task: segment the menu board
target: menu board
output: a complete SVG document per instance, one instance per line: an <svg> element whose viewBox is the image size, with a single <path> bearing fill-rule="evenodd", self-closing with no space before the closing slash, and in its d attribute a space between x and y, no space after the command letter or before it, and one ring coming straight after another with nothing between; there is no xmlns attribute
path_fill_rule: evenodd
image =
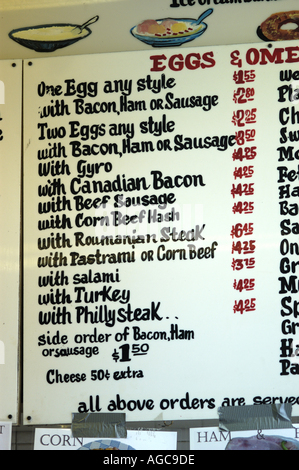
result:
<svg viewBox="0 0 299 470"><path fill-rule="evenodd" d="M299 370L297 337L298 317L298 197L299 49L295 42L280 42L278 47L258 44L109 54L34 60L25 62L24 143L25 202L24 211L25 288L24 403L24 422L34 424L69 423L73 412L125 412L128 421L217 418L217 407L287 402L294 404L293 415L298 411L299 398L297 388Z"/></svg>
<svg viewBox="0 0 299 470"><path fill-rule="evenodd" d="M0 234L0 296L1 300L0 313L0 421L18 422L18 370L19 308L19 281L20 259L20 210L21 148L21 139L22 61L0 61L0 219L1 223Z"/></svg>
<svg viewBox="0 0 299 470"><path fill-rule="evenodd" d="M111 448L124 451L133 450L177 450L177 432L166 432L150 430L146 431L139 430L135 431L127 430L127 438L108 439L90 438L73 438L71 429L49 429L35 428L34 450L42 451L56 450L65 451L88 450L103 450ZM122 461L113 461L113 463L122 463Z"/></svg>

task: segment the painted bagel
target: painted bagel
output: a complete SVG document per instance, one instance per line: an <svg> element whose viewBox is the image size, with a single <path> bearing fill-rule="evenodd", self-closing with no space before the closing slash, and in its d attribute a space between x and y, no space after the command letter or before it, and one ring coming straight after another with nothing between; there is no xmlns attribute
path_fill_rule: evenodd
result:
<svg viewBox="0 0 299 470"><path fill-rule="evenodd" d="M274 41L283 40L292 40L299 39L299 11L292 11L286 12L276 13L272 15L264 21L261 25L261 30L264 36L270 40ZM295 24L291 29L286 28L282 29L283 25L288 25Z"/></svg>

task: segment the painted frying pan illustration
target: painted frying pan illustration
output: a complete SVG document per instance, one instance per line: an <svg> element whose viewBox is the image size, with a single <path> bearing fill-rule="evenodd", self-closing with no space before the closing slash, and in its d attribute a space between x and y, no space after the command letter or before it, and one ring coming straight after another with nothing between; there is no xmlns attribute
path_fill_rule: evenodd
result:
<svg viewBox="0 0 299 470"><path fill-rule="evenodd" d="M208 26L203 21L205 18L213 13L213 9L208 9L196 19L187 18L177 19L168 18L157 20L147 20L133 27L130 31L134 37L143 42L154 47L162 47L179 46L187 42L189 42L202 35L206 30Z"/></svg>
<svg viewBox="0 0 299 470"><path fill-rule="evenodd" d="M9 37L23 46L38 52L54 52L54 51L71 45L89 36L92 32L88 26L98 21L100 16L96 16L81 25L67 24L58 24L42 25L12 30L9 34Z"/></svg>

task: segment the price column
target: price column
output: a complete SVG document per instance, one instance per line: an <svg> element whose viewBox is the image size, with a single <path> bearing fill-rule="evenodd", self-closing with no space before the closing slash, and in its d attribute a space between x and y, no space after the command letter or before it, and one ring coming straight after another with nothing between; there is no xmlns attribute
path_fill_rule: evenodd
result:
<svg viewBox="0 0 299 470"><path fill-rule="evenodd" d="M233 200L232 211L236 220L232 227L231 235L232 239L232 267L235 277L233 285L236 295L243 294L243 298L235 298L233 308L234 314L242 314L256 310L256 298L254 297L255 281L254 277L256 241L254 237L254 226L253 217L255 209L254 192L255 192L254 165L257 154L257 147L255 143L256 136L257 110L254 106L255 94L254 84L256 75L254 70L239 70L232 75L236 86L233 95L233 101L238 107L233 113L232 122L235 128L237 146L234 150L232 157L234 163L233 178L231 193Z"/></svg>

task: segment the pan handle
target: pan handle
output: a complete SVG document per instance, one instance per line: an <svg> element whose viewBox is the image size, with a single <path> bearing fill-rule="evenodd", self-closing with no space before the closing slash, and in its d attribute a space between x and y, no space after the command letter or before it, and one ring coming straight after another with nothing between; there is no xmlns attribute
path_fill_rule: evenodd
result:
<svg viewBox="0 0 299 470"><path fill-rule="evenodd" d="M97 14L96 16L88 20L88 21L81 25L75 26L77 27L73 29L79 28L82 31L84 29L88 26L98 21L99 20L99 16Z"/></svg>
<svg viewBox="0 0 299 470"><path fill-rule="evenodd" d="M200 16L196 22L197 25L201 24L204 19L208 16L212 14L214 10L211 8L207 10L201 15Z"/></svg>

